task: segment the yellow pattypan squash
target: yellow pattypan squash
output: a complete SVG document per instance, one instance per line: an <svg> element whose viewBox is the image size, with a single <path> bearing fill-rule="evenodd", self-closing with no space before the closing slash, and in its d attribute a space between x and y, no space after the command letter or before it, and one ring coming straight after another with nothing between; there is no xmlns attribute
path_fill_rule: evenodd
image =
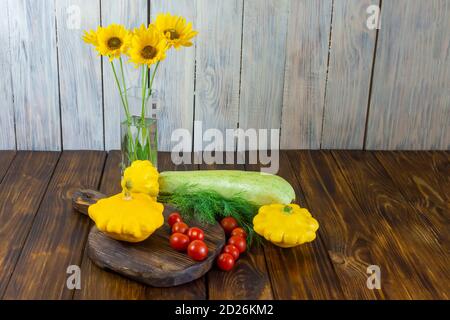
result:
<svg viewBox="0 0 450 320"><path fill-rule="evenodd" d="M110 197L102 199L88 208L88 213L90 217L95 223L98 229L112 238L123 241L132 242L139 242L146 239L157 229L163 225L164 222L163 213L164 205L155 201L149 195L145 194L132 193L126 196L124 192Z"/></svg>
<svg viewBox="0 0 450 320"><path fill-rule="evenodd" d="M124 192L139 193L143 193L147 194L156 199L159 192L159 185L158 181L159 177L159 173L149 160L135 160L131 165L131 166L125 169L121 185L124 191Z"/></svg>
<svg viewBox="0 0 450 320"><path fill-rule="evenodd" d="M319 227L318 222L311 215L308 210L295 204L283 205L285 204L271 204L260 207L258 214L254 217L253 222L255 232L262 236L267 240L278 246L286 248L295 246L306 242L310 242L314 240L316 236L316 231Z"/></svg>

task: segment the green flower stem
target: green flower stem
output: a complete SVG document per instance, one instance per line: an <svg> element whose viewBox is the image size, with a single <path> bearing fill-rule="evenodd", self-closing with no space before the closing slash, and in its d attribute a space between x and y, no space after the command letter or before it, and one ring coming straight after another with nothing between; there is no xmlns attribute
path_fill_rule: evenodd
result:
<svg viewBox="0 0 450 320"><path fill-rule="evenodd" d="M126 104L125 110L127 118L128 120L130 117L129 104L127 94L127 90L124 73L122 57L119 58L120 64L120 65L122 81L124 95L124 99Z"/></svg>
<svg viewBox="0 0 450 320"><path fill-rule="evenodd" d="M128 115L126 105L123 95L123 93L121 88L120 83L118 79L117 74L113 61L110 61L114 76L116 84L118 88L121 98L123 106L128 117Z"/></svg>
<svg viewBox="0 0 450 320"><path fill-rule="evenodd" d="M142 100L141 113L141 117L142 125L144 125L145 113L145 109L146 91L147 77L148 73L148 69L147 65L144 65L143 67L142 86L142 95L141 93Z"/></svg>
<svg viewBox="0 0 450 320"><path fill-rule="evenodd" d="M134 147L133 149L133 145L132 138L130 127L131 123L131 117L124 98L123 93L117 74L113 61L110 61L114 76L115 81L118 88L122 103L122 104L124 108L127 119L127 123L128 139L128 145L130 150L136 152Z"/></svg>
<svg viewBox="0 0 450 320"><path fill-rule="evenodd" d="M152 93L152 88L154 79L160 63L160 62L159 60L156 64L156 65L151 78L149 87L150 91L149 89L149 95L153 94Z"/></svg>

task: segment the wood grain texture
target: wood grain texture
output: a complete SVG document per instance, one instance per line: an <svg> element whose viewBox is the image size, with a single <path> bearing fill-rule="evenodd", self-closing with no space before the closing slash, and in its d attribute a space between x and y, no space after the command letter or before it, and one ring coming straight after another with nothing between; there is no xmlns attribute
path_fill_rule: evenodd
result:
<svg viewBox="0 0 450 320"><path fill-rule="evenodd" d="M10 39L9 20L8 13L9 9L8 2L4 0L3 4L3 8L0 12L0 30L4 30L0 34L0 42L3 44L0 48L0 70L2 70L2 75L0 78L0 95L2 98L2 110L0 113L0 126L1 130L0 135L0 149L16 149L14 118L13 91L12 88L11 60L10 45Z"/></svg>
<svg viewBox="0 0 450 320"><path fill-rule="evenodd" d="M239 115L239 127L245 129L252 128L273 129L280 129L281 111L283 103L283 91L286 48L286 36L288 28L288 0L246 0L244 4L242 56L241 87Z"/></svg>
<svg viewBox="0 0 450 320"><path fill-rule="evenodd" d="M450 128L450 110L449 106L450 96L450 56L449 52L450 42L450 2L443 0L429 1L413 0L383 1L381 21L373 80L372 96L369 114L366 143L367 149L450 149L450 130L442 128Z"/></svg>
<svg viewBox="0 0 450 320"><path fill-rule="evenodd" d="M292 149L301 148L316 149L320 148L327 67L330 28L332 8L332 1L298 0L291 2L287 40L283 103L280 145L282 149Z"/></svg>
<svg viewBox="0 0 450 320"><path fill-rule="evenodd" d="M105 270L110 270L130 279L155 287L172 287L191 282L198 279L210 270L225 243L225 234L223 228L216 222L212 224L200 223L196 221L186 221L190 227L200 228L205 234L204 241L208 248L207 256L201 261L192 260L185 252L178 252L171 247L169 239L172 234L171 226L167 222L172 212L178 212L177 208L164 204L164 222L162 226L153 232L149 238L137 243L130 243L113 239L95 226L92 227L88 237L86 249L89 257L96 265ZM84 189L73 192L72 201L73 208L82 214L87 216L91 206L107 196L95 190Z"/></svg>
<svg viewBox="0 0 450 320"><path fill-rule="evenodd" d="M56 10L56 19L58 50L58 59L61 112L62 141L64 150L77 149L89 149L104 150L103 135L103 117L102 94L101 61L93 47L81 40L84 30L96 29L100 22L100 2L89 0L55 0Z"/></svg>
<svg viewBox="0 0 450 320"><path fill-rule="evenodd" d="M256 299L273 299L273 295L270 281L268 274L263 248L260 246L253 245L250 250L240 256L233 269L227 272L222 271L215 267L207 274L208 294L209 299L213 300ZM225 164L200 164L200 170L245 170L244 164L235 164L231 165ZM238 153L226 152L223 157L224 159L232 157L239 159L236 163L243 163L242 153Z"/></svg>
<svg viewBox="0 0 450 320"><path fill-rule="evenodd" d="M340 284L332 264L326 248L323 243L322 236L322 230L319 228L316 240L310 243L288 249L280 248L264 240L264 250L268 271L272 286L275 299L286 299L290 300L307 299L343 299L344 297ZM296 202L302 207L309 207L306 201L295 174L291 166L285 151L280 152L280 171L276 174L287 180L294 188L296 195ZM256 171L260 171L260 164L255 165L246 165L246 170Z"/></svg>
<svg viewBox="0 0 450 320"><path fill-rule="evenodd" d="M107 300L111 299L115 300L122 299L145 299L145 294L146 286L125 278L117 274L111 272L107 272L99 268L91 261L87 255L87 251L85 248L81 267L81 271L83 275L81 285L81 290L77 290L74 295L74 299L98 299ZM105 166L100 187L100 191L108 195L112 195L121 192L120 181L120 171L121 153L118 151L110 151ZM92 227L93 224L86 216L85 218Z"/></svg>
<svg viewBox="0 0 450 320"><path fill-rule="evenodd" d="M36 213L59 157L59 153L54 152L19 152L10 167L0 186L0 197L1 195L0 207L0 298L4 294L28 235Z"/></svg>
<svg viewBox="0 0 450 320"><path fill-rule="evenodd" d="M71 299L74 292L66 287L67 269L70 265L81 265L82 251L88 233L89 221L73 211L71 201L72 192L81 188L97 188L101 177L105 158L105 152L85 151L72 152L66 150L61 156L47 190L34 219L31 229L3 298L8 299ZM32 272L29 271L32 265Z"/></svg>
<svg viewBox="0 0 450 320"><path fill-rule="evenodd" d="M120 149L120 124L123 113L124 114L119 91L115 82L114 77L109 59L102 59L103 65L104 115L105 137L105 150ZM101 13L102 25L106 26L113 23L123 24L130 29L138 27L142 24L147 24L148 1L142 0L101 0ZM123 58L125 78L128 87L141 87L140 74L140 69L136 69L130 64L126 62L128 58ZM120 78L120 63L115 59L115 66Z"/></svg>
<svg viewBox="0 0 450 320"><path fill-rule="evenodd" d="M11 52L11 64L14 102L16 129L17 149L38 150L61 150L61 144L57 59L55 17L55 5L53 1L8 0L10 38Z"/></svg>
<svg viewBox="0 0 450 320"><path fill-rule="evenodd" d="M203 131L211 128L220 129L225 136L225 130L229 128L234 129L238 124L241 44L243 0L222 1L218 0L201 0L196 2L197 8L197 28L201 31L196 41L197 45L196 52L196 83L195 120L203 121ZM226 150L224 146L216 143L215 148L219 151L235 151L233 150ZM201 134L194 131L194 135Z"/></svg>
<svg viewBox="0 0 450 320"><path fill-rule="evenodd" d="M437 230L439 234L440 244L446 252L450 252L450 237L448 231L450 228L450 198L448 191L440 181L441 174L438 169L443 165L443 161L438 157L438 153L408 152L376 152L375 156L386 170L397 188L406 199L417 211L426 225L430 225ZM447 178L450 173L446 173Z"/></svg>
<svg viewBox="0 0 450 320"><path fill-rule="evenodd" d="M10 166L10 165L14 158L16 154L16 152L14 151L0 151L0 183L1 183L3 178Z"/></svg>
<svg viewBox="0 0 450 320"><path fill-rule="evenodd" d="M90 189L82 189L75 191L72 195L72 205L75 210L84 215L88 216L88 210L90 206L96 203L101 199L107 197L106 195L98 191Z"/></svg>
<svg viewBox="0 0 450 320"><path fill-rule="evenodd" d="M439 173L438 178L440 183L441 184L445 194L447 192L444 190L450 190L450 173L449 175L450 169L450 151L446 151L444 152L433 152L432 157L437 159L436 162L437 162L436 167Z"/></svg>
<svg viewBox="0 0 450 320"><path fill-rule="evenodd" d="M105 271L94 265L87 255L87 250L85 250L81 269L83 275L81 289L75 293L74 299L137 299L206 299L206 293L204 277L191 283L172 288L153 288L128 279L114 273ZM114 151L109 153L104 172L100 189L104 193L111 195L121 191L120 184L120 152ZM194 169L191 167L186 167L182 166L176 167L172 164L169 153L161 153L160 151L158 162L160 170L178 170Z"/></svg>
<svg viewBox="0 0 450 320"><path fill-rule="evenodd" d="M383 226L383 222L363 210L354 196L352 190L347 183L338 166L330 153L319 151L302 152L298 151L288 152L290 162L299 180L311 213L319 221L322 239L330 257L342 288L344 294L347 299L407 299L411 297L402 280L411 276L393 265L393 261L398 261L398 257L402 255L402 251L398 251L389 238L390 229ZM379 265L383 273L382 285L380 290L371 290L367 288L367 267L374 264Z"/></svg>
<svg viewBox="0 0 450 320"><path fill-rule="evenodd" d="M128 243L112 239L93 226L88 236L88 255L93 262L102 269L111 270L136 281L155 287L172 287L189 283L202 277L210 270L225 243L225 235L223 229L218 223L212 224L201 224L191 221L188 226L202 228L205 234L204 241L208 248L208 256L202 261L194 261L184 252L179 252L170 247L169 238L172 233L171 228L166 221L169 215L177 209L169 206L165 206L164 212L165 224L147 239L139 243Z"/></svg>
<svg viewBox="0 0 450 320"><path fill-rule="evenodd" d="M390 244L388 250L379 246L385 255L391 257L389 264L392 269L392 285L398 286L400 283L406 287L413 299L448 299L448 292L449 286L447 282L441 280L450 278L448 267L448 256L442 245L448 242L448 232L440 233L433 224L424 219L425 212L421 213L413 209L393 183L382 166L370 152L355 152L337 151L333 154L356 198L360 204L363 215L369 218L370 224L376 227L380 235L375 238L375 243L380 244L384 242ZM396 251L398 256L390 256ZM387 266L380 266L383 271Z"/></svg>
<svg viewBox="0 0 450 320"><path fill-rule="evenodd" d="M333 10L332 29L326 90L321 148L326 149L363 149L365 128L374 53L374 49L377 30L369 30L366 25L367 16L366 9L371 5L379 5L379 1L367 0L335 0L333 4Z"/></svg>
<svg viewBox="0 0 450 320"><path fill-rule="evenodd" d="M193 131L194 107L195 57L195 51L197 39L194 39L194 45L189 48L183 48L178 51L173 49L167 52L166 59L162 61L154 82L154 89L158 91L158 95L161 100L161 111L158 118L158 148L162 151L170 151L176 143L171 142L171 136L173 131L180 128L187 129L192 135ZM196 21L196 9L197 1L183 0L172 1L160 0L152 0L150 10L152 22L158 13L169 12L174 15L182 15L188 21L193 22L193 30L198 29L194 22Z"/></svg>

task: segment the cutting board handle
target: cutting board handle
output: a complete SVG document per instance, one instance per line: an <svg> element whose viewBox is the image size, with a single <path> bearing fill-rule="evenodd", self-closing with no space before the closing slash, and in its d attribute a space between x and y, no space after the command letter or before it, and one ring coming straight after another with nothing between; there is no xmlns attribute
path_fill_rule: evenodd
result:
<svg viewBox="0 0 450 320"><path fill-rule="evenodd" d="M93 204L94 204L99 200L106 197L107 196L97 191L89 189L81 189L76 191L75 191L72 196L72 204L74 209L83 214L88 215L88 207Z"/></svg>

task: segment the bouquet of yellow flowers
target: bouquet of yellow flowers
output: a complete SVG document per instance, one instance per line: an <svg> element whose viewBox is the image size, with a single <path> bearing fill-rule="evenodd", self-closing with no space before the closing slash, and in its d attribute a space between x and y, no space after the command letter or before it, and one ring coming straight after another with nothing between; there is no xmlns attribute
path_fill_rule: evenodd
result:
<svg viewBox="0 0 450 320"><path fill-rule="evenodd" d="M173 48L177 49L192 46L191 40L199 33L192 29L192 23L187 23L185 18L167 13L157 15L155 21L147 26L143 25L130 31L122 25L114 24L104 27L100 26L95 30L85 31L83 38L85 42L94 46L99 55L110 58L109 59L124 110L129 133L126 138L127 142L127 165L136 160L149 160L156 164L156 152L151 153L150 142L146 143L148 139L148 133L145 128L146 100L152 93L152 87L160 62L165 59L167 50ZM129 61L142 70L141 98L142 102L140 120L142 124L142 128L138 130L137 136L133 137L130 128L132 121L126 83L122 56L127 56ZM119 66L120 70L120 81L117 70Z"/></svg>

